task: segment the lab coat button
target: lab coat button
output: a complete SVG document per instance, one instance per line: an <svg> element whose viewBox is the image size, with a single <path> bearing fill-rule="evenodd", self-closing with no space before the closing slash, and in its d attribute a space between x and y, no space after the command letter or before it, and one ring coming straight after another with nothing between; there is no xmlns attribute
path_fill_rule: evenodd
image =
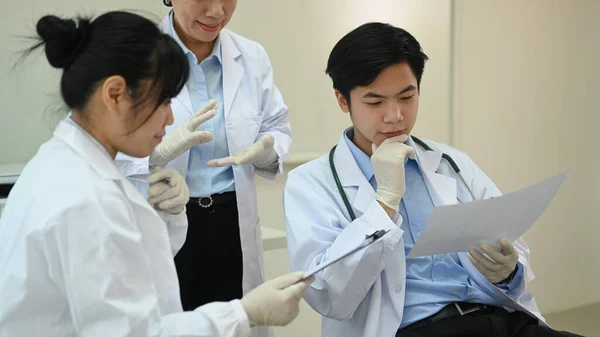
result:
<svg viewBox="0 0 600 337"><path fill-rule="evenodd" d="M400 285L399 284L396 288L396 293L400 293L402 290L402 286Z"/></svg>

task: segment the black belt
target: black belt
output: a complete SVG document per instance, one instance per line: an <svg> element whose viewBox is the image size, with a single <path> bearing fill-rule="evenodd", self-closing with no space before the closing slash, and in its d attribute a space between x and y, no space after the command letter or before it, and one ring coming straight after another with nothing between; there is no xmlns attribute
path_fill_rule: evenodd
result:
<svg viewBox="0 0 600 337"><path fill-rule="evenodd" d="M187 205L199 206L203 208L209 208L216 205L221 204L229 203L236 200L236 192L232 191L233 192L225 192L221 194L214 194L210 196L206 197L191 197Z"/></svg>
<svg viewBox="0 0 600 337"><path fill-rule="evenodd" d="M435 314L403 328L409 330L417 329L426 325L445 319L457 316L462 316L474 313L481 312L485 312L489 309L495 309L495 307L482 304L475 303L459 302L455 302L443 308L442 310Z"/></svg>

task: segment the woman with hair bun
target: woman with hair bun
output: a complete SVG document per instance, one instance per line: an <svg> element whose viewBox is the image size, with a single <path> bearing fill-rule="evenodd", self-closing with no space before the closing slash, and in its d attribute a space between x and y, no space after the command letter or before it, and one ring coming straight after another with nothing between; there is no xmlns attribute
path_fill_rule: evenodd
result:
<svg viewBox="0 0 600 337"><path fill-rule="evenodd" d="M51 139L43 145L24 169L9 196L0 221L0 337L28 336L60 337L79 336L248 336L252 325L285 325L296 317L302 294L312 279L303 280L303 273L292 273L262 284L241 299L203 305L190 312L183 312L173 257L185 240L187 225L185 206L189 199L189 190L182 176L170 168L155 170L149 177L151 198L146 201L114 163L118 152L134 157L148 157L165 136L165 127L174 122L169 100L178 94L188 79L189 64L178 44L150 21L140 16L124 12L110 12L96 18L62 19L55 16L44 16L36 25L40 41L25 54L43 46L49 64L62 70L60 89L62 98L73 113L58 125ZM220 277L206 273L207 278Z"/></svg>

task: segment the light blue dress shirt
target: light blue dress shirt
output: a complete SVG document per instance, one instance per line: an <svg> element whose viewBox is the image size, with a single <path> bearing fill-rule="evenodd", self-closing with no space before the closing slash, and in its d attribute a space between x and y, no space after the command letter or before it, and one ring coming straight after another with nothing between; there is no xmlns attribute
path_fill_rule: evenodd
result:
<svg viewBox="0 0 600 337"><path fill-rule="evenodd" d="M428 317L438 312L447 305L454 302L468 302L500 306L499 301L485 293L478 285L471 280L467 272L462 266L457 253L406 259L406 284L405 307L401 328ZM426 186L418 160L407 160L405 166L406 187L405 194L400 204L400 214L403 220L401 227L404 231L403 235L405 254L408 255L425 227L427 220L434 210L434 205ZM345 132L345 139L360 169L365 177L376 191L376 182L370 158L351 141ZM500 286L504 289L511 290L519 285L523 276L522 272L523 268L517 263L518 272L509 284Z"/></svg>
<svg viewBox="0 0 600 337"><path fill-rule="evenodd" d="M196 57L183 43L178 36L173 25L173 11L170 15L171 27L171 35L183 50L190 64L190 77L186 85L189 92L193 109L193 113L208 103L209 99L215 99L220 103L216 116L200 125L197 130L210 131L214 136L213 141L194 146L190 151L190 155L186 179L190 192L191 197L202 197L235 190L233 171L232 167L207 167L207 161L229 156L224 113L222 56L220 38L219 36L210 55L199 63Z"/></svg>

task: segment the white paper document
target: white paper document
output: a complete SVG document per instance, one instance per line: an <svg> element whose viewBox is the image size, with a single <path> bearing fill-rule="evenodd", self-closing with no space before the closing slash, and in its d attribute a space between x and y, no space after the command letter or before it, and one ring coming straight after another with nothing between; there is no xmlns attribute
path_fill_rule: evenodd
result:
<svg viewBox="0 0 600 337"><path fill-rule="evenodd" d="M566 177L566 171L539 183L500 197L467 203L437 207L429 219L425 228L409 254L408 258L458 252L466 252L471 248L479 248L480 244L485 242L499 248L498 240L503 237L513 241L517 239L529 230L549 205Z"/></svg>

